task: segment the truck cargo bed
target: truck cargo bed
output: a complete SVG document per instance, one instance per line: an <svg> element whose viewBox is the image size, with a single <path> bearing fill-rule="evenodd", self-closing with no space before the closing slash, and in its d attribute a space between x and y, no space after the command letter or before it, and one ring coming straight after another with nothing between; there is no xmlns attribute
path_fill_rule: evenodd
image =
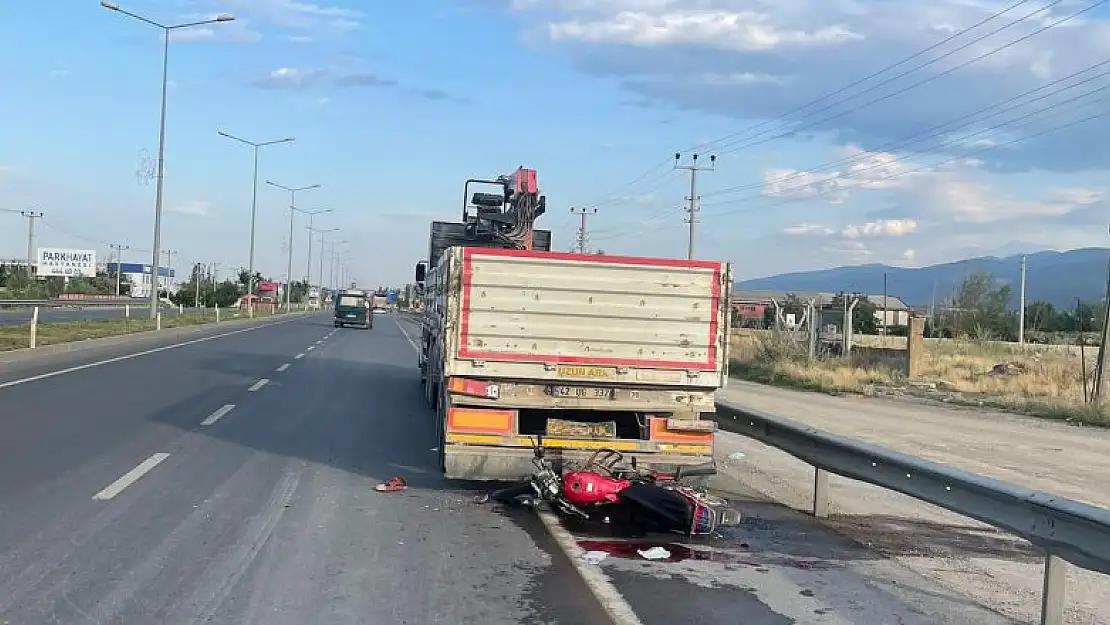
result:
<svg viewBox="0 0 1110 625"><path fill-rule="evenodd" d="M726 341L728 321L729 265L717 262L453 247L448 301L455 326L447 360L448 375L542 379L574 379L675 386L719 387L727 373Z"/></svg>

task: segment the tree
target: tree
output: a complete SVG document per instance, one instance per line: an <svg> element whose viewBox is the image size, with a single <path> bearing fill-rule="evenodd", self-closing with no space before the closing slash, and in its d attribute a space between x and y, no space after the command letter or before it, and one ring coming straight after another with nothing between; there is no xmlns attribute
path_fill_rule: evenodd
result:
<svg viewBox="0 0 1110 625"><path fill-rule="evenodd" d="M1042 301L1035 301L1025 307L1025 330L1034 331L1048 331L1046 332L1056 331L1060 324L1060 320L1057 312L1054 306L1050 302Z"/></svg>
<svg viewBox="0 0 1110 625"><path fill-rule="evenodd" d="M857 301L852 313L852 328L854 334L878 334L878 322L876 316L879 308L865 296L857 294L846 294L841 292L833 297L830 306L837 311L843 311L846 298L850 307L852 300Z"/></svg>
<svg viewBox="0 0 1110 625"><path fill-rule="evenodd" d="M960 286L953 299L954 317L954 329L956 334L978 339L1007 338L1013 335L1015 324L1011 323L1012 316L1008 313L1007 306L1010 299L1012 290L1009 285L1000 285L990 273L985 271L978 271L969 275Z"/></svg>

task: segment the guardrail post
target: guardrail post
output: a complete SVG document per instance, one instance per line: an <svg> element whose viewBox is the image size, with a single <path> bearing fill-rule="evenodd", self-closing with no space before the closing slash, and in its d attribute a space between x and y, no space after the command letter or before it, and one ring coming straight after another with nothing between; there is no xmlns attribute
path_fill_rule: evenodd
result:
<svg viewBox="0 0 1110 625"><path fill-rule="evenodd" d="M162 324L162 313L159 311L156 315L156 330L161 330Z"/></svg>
<svg viewBox="0 0 1110 625"><path fill-rule="evenodd" d="M217 303L214 307L215 315L215 322L219 324L220 316L220 308L218 304Z"/></svg>
<svg viewBox="0 0 1110 625"><path fill-rule="evenodd" d="M826 518L829 514L829 508L828 485L829 473L814 466L813 512L814 517L821 518Z"/></svg>
<svg viewBox="0 0 1110 625"><path fill-rule="evenodd" d="M34 350L37 346L37 327L39 315L39 307L35 306L33 309L30 331L30 348Z"/></svg>
<svg viewBox="0 0 1110 625"><path fill-rule="evenodd" d="M1041 625L1064 625L1064 607L1065 591L1068 563L1058 556L1048 553L1045 560L1044 584L1042 594L1042 600Z"/></svg>
<svg viewBox="0 0 1110 625"><path fill-rule="evenodd" d="M129 319L130 317L130 306L129 304L125 304L125 319Z"/></svg>
<svg viewBox="0 0 1110 625"><path fill-rule="evenodd" d="M183 304L179 304L179 315L182 314L183 314Z"/></svg>

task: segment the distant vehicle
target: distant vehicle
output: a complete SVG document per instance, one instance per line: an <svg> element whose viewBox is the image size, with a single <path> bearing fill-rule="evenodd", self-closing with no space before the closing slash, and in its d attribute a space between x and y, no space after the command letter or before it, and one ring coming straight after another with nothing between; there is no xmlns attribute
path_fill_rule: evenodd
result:
<svg viewBox="0 0 1110 625"><path fill-rule="evenodd" d="M358 290L347 290L339 293L335 299L334 322L335 327L357 326L367 329L373 328L373 313L371 301L365 292Z"/></svg>

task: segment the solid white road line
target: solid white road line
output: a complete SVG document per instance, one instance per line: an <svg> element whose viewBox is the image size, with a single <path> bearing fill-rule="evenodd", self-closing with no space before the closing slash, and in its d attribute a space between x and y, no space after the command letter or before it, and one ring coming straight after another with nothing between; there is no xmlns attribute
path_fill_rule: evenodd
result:
<svg viewBox="0 0 1110 625"><path fill-rule="evenodd" d="M276 372L283 372L289 368L291 366L290 363L286 363L279 366L276 370Z"/></svg>
<svg viewBox="0 0 1110 625"><path fill-rule="evenodd" d="M219 334L160 347L89 363L11 381L0 383L0 389L51 378L58 376L148 355L180 348L242 333L291 322L298 319L289 319Z"/></svg>
<svg viewBox="0 0 1110 625"><path fill-rule="evenodd" d="M538 515L547 530L552 536L560 550L568 557L575 569L614 625L642 625L641 621L628 603L599 566L589 564L585 559L585 552L577 543L574 538L560 523L555 515L546 511L538 511ZM419 348L398 320L394 318L396 324L414 350L420 352Z"/></svg>
<svg viewBox="0 0 1110 625"><path fill-rule="evenodd" d="M133 469L111 484L93 496L93 500L106 501L111 500L128 487L133 484L158 465L169 457L170 453L160 453L154 454Z"/></svg>
<svg viewBox="0 0 1110 625"><path fill-rule="evenodd" d="M263 377L250 387L248 388L248 392L255 392L257 391L269 383L269 379Z"/></svg>
<svg viewBox="0 0 1110 625"><path fill-rule="evenodd" d="M576 542L574 538L560 523L558 519L553 513L541 510L538 514L547 531L551 534L559 548L564 552L614 625L643 625L629 604L599 566L588 563L585 558L585 552Z"/></svg>
<svg viewBox="0 0 1110 625"><path fill-rule="evenodd" d="M304 354L303 352L298 354L295 357L295 359L299 360L305 356L305 352Z"/></svg>
<svg viewBox="0 0 1110 625"><path fill-rule="evenodd" d="M417 345L397 319L398 318L393 318L395 323L406 339L415 351L420 352L419 348Z"/></svg>
<svg viewBox="0 0 1110 625"><path fill-rule="evenodd" d="M212 425L235 408L235 404L227 404L217 410L201 422L201 427L206 427Z"/></svg>

